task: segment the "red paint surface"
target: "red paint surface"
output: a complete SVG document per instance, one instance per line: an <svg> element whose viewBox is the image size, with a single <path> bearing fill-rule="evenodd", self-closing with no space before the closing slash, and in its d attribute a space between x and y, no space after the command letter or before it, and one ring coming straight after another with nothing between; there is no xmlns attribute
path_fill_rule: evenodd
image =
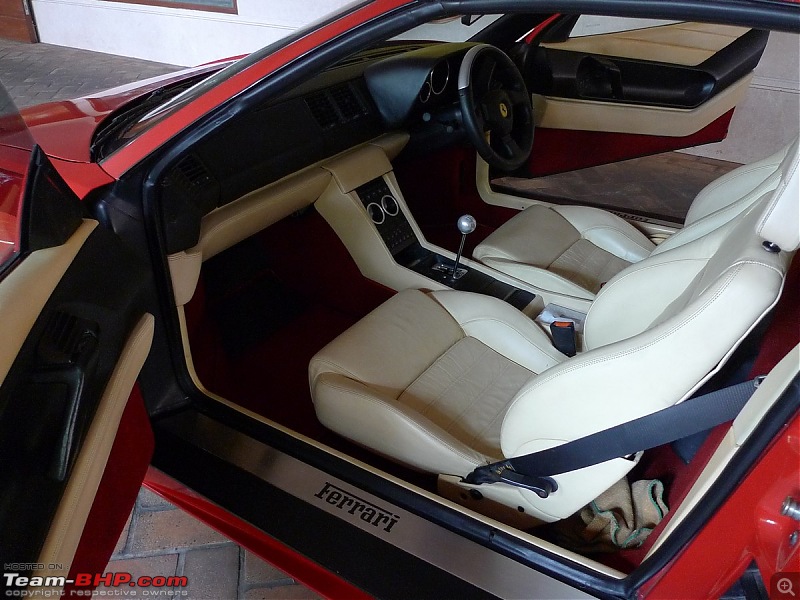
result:
<svg viewBox="0 0 800 600"><path fill-rule="evenodd" d="M319 594L329 598L346 598L354 600L366 600L372 597L341 579L315 562L311 561L255 527L239 519L195 492L157 470L152 468L147 473L145 485L150 489L181 509L193 515L228 538L233 540Z"/></svg>
<svg viewBox="0 0 800 600"><path fill-rule="evenodd" d="M70 570L68 578L74 578L77 573L104 573L108 562L133 507L153 453L154 439L142 397L137 384L133 389L123 414L105 471L100 484ZM65 589L66 596L76 596L75 591L84 592L88 588L82 587L77 590L68 584Z"/></svg>
<svg viewBox="0 0 800 600"><path fill-rule="evenodd" d="M797 498L800 494L800 413L792 421L739 488L696 539L678 559L652 591L652 598L716 597L728 589L752 560L756 561L768 590L771 576L778 571L800 572L800 544L790 549L788 538L797 525L778 513L785 496L792 495ZM753 377L769 373L782 358L800 342L800 261L795 260L788 271L782 296L763 339L760 352L749 375ZM685 473L679 473L680 487L671 493L670 502L677 506L684 498L729 428L729 423L716 427L690 465L684 467ZM646 552L671 517L671 513L653 532L643 548ZM688 594L695 588L698 594Z"/></svg>
<svg viewBox="0 0 800 600"><path fill-rule="evenodd" d="M546 19L538 25L526 36L524 40L526 44L530 44L538 37L552 24L562 16L561 14L554 14Z"/></svg>
<svg viewBox="0 0 800 600"><path fill-rule="evenodd" d="M0 145L0 267L19 250L19 210L25 182L25 176L30 158L30 151L14 147Z"/></svg>
<svg viewBox="0 0 800 600"><path fill-rule="evenodd" d="M54 167L72 190L81 199L85 198L88 193L101 186L113 183L115 180L109 176L106 172L95 163L83 163L67 161L59 159L51 159Z"/></svg>
<svg viewBox="0 0 800 600"><path fill-rule="evenodd" d="M529 163L529 169L532 176L536 177L575 170L719 141L727 137L728 127L734 111L733 109L705 127L686 137L651 136L631 134L539 128L535 130L533 151Z"/></svg>
<svg viewBox="0 0 800 600"><path fill-rule="evenodd" d="M110 113L124 105L155 90L201 73L212 73L225 65L215 64L210 66L189 69L121 86L87 97L71 100L47 103L27 108L20 111L34 139L49 156L71 161L87 162L90 160L89 149L96 128Z"/></svg>
<svg viewBox="0 0 800 600"><path fill-rule="evenodd" d="M800 572L800 553L797 546L790 548L789 536L797 527L797 522L780 514L780 508L787 495L799 496L800 490L798 475L800 468L800 415L796 415L776 441L760 460L754 469L688 547L658 576L641 592L644 597L656 599L697 598L715 598L725 592L741 575L750 562L755 560L767 588L773 575L780 571Z"/></svg>

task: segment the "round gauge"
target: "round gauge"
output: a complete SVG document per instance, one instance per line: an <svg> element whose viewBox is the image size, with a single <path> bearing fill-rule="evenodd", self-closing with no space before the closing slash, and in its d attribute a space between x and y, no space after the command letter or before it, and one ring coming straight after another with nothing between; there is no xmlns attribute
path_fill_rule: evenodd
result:
<svg viewBox="0 0 800 600"><path fill-rule="evenodd" d="M380 225L385 221L386 215L381 205L376 202L372 202L367 205L366 209L371 219L376 225Z"/></svg>
<svg viewBox="0 0 800 600"><path fill-rule="evenodd" d="M392 216L396 216L399 212L399 206L396 199L392 196L387 194L381 198L381 206L387 215Z"/></svg>
<svg viewBox="0 0 800 600"><path fill-rule="evenodd" d="M439 95L445 91L450 78L450 65L448 61L444 60L436 65L432 71L429 77L431 91L435 95Z"/></svg>
<svg viewBox="0 0 800 600"><path fill-rule="evenodd" d="M426 103L430 99L431 93L431 88L430 79L428 78L424 83L419 93L419 98L421 103Z"/></svg>

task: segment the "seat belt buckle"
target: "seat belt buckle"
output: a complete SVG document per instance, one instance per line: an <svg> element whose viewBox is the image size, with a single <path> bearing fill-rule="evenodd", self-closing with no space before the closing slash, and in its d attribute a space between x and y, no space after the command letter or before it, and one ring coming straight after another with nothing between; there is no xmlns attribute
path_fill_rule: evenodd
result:
<svg viewBox="0 0 800 600"><path fill-rule="evenodd" d="M532 491L542 498L547 498L550 494L558 489L558 484L553 478L546 476L529 476L515 471L510 463L506 461L494 463L476 468L463 479L464 482L473 485L504 483Z"/></svg>
<svg viewBox="0 0 800 600"><path fill-rule="evenodd" d="M575 326L573 321L555 320L550 325L551 334L554 347L562 353L569 357L574 357L577 353L577 346Z"/></svg>

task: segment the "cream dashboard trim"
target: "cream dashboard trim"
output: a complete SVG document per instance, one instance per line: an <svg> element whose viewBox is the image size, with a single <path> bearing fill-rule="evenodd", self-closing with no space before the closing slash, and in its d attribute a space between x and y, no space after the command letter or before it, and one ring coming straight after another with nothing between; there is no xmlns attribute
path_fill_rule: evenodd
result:
<svg viewBox="0 0 800 600"><path fill-rule="evenodd" d="M547 97L534 94L533 99L536 126L544 128L676 137L683 137L693 134L734 108L743 100L754 75L750 73L695 109L681 109L564 98Z"/></svg>
<svg viewBox="0 0 800 600"><path fill-rule="evenodd" d="M409 134L397 132L387 134L331 158L326 159L252 192L205 215L202 220L199 241L192 249L171 254L167 258L176 306L183 306L191 299L195 291L203 262L297 211L313 204L326 190L332 179L336 178L339 185L351 185L359 180L366 169L353 156L369 156L373 162L380 156L391 167L389 161L403 149L409 140ZM327 165L338 165L336 169L330 169Z"/></svg>
<svg viewBox="0 0 800 600"><path fill-rule="evenodd" d="M2 384L31 329L39 316L48 300L87 239L98 224L97 221L85 220L64 245L35 251L28 256L7 275L0 285L0 314L7 316L3 323L3 338L0 344L0 385Z"/></svg>
<svg viewBox="0 0 800 600"><path fill-rule="evenodd" d="M654 61L678 65L694 66L703 62L749 31L749 28L714 24L681 22L673 24L609 33L571 38L563 42L541 44L544 48Z"/></svg>

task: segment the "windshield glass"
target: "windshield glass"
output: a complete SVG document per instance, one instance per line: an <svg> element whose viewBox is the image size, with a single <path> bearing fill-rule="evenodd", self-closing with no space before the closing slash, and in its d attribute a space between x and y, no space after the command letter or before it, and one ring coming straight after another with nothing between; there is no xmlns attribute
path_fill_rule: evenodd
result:
<svg viewBox="0 0 800 600"><path fill-rule="evenodd" d="M409 40L451 42L465 42L480 32L501 17L501 14L492 14L488 15L463 15L429 22L418 26L391 39L395 40Z"/></svg>
<svg viewBox="0 0 800 600"><path fill-rule="evenodd" d="M301 38L326 23L335 21L348 13L356 10L369 2L364 0L358 0L344 6L341 10L330 14L297 30L293 33L231 64L176 95L170 95L156 106L150 105L145 114L127 120L126 125L117 132L119 141L111 151L114 151L180 108L227 80L280 49ZM104 157L111 152L103 152Z"/></svg>

